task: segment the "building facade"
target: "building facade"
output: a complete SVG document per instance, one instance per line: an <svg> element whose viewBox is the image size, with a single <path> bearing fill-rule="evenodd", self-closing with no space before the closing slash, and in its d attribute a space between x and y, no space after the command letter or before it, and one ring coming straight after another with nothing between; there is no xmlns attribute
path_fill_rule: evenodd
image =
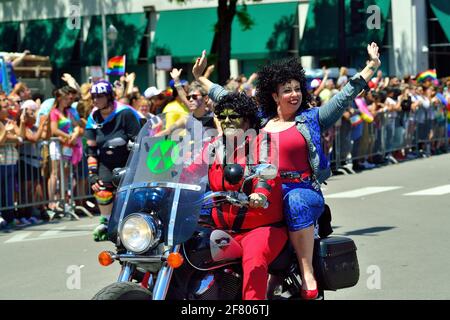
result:
<svg viewBox="0 0 450 320"><path fill-rule="evenodd" d="M397 76L414 75L429 68L438 68L438 76L450 75L444 60L449 56L450 22L450 0L264 0L256 2L247 0L246 8L239 6L238 10L246 9L253 22L251 29L243 30L237 17L233 21L230 64L232 76L243 73L248 75L267 61L291 55L300 56L304 66L308 68L341 66L343 60L347 66L360 68L366 59L365 46L369 41L376 41L382 49L384 74ZM168 70L158 70L156 62L158 56L170 56L173 66L189 70L195 58L204 50L211 51L217 14L217 1L205 0L188 0L183 4L167 0L105 0L101 1L79 0L2 0L0 4L0 51L19 52L28 49L34 54L50 56L55 71L52 80L57 85L62 72L70 72L81 81L86 81L91 72L90 66L102 66L105 57L125 54L127 58L127 72L136 72L141 90L150 85L166 86ZM103 34L107 34L107 40L103 42ZM214 55L209 59L214 63Z"/></svg>

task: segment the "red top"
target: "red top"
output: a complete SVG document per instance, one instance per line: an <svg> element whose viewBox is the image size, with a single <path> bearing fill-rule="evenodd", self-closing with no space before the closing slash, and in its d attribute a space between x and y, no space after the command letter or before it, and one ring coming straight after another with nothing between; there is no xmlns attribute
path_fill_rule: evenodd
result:
<svg viewBox="0 0 450 320"><path fill-rule="evenodd" d="M277 222L283 221L282 199L281 180L278 175L274 180L261 181L256 178L249 184L251 187L248 191L248 195L251 193L259 193L264 194L267 198L270 206L266 209L260 208L254 208L248 207L245 213L245 217L240 229L250 229L271 224ZM224 178L224 166L216 161L210 166L208 174L209 176L209 184L212 191L239 191L243 180L235 185L229 184ZM212 216L216 226L222 229L229 230L233 229L234 222L239 214L239 208L225 203L218 208L213 208L212 212ZM235 163L240 164L245 171L247 159L238 157L235 157ZM239 156L239 151L234 154ZM256 152L254 150L249 152Z"/></svg>
<svg viewBox="0 0 450 320"><path fill-rule="evenodd" d="M279 172L294 171L298 171L303 172L302 179L312 175L312 171L308 159L308 149L306 141L302 134L298 130L295 125L280 132L271 133L263 130L264 134L269 134L272 142L269 155L270 163L275 164L278 168Z"/></svg>

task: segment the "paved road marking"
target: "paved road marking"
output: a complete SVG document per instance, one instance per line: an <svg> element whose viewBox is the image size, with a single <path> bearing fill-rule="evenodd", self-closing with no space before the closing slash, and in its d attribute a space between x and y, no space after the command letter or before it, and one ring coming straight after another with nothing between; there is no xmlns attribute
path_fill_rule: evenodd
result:
<svg viewBox="0 0 450 320"><path fill-rule="evenodd" d="M51 230L49 230L41 234L39 237L50 237L62 233L60 232L67 228L67 226L60 226L55 228L54 228Z"/></svg>
<svg viewBox="0 0 450 320"><path fill-rule="evenodd" d="M349 191L337 193L329 195L325 195L325 198L357 198L378 193L385 192L397 189L403 188L404 187L396 186L392 186L390 187L369 187L361 188Z"/></svg>
<svg viewBox="0 0 450 320"><path fill-rule="evenodd" d="M31 232L20 232L16 234L8 240L3 243L9 243L20 242L22 241L30 235L33 233Z"/></svg>
<svg viewBox="0 0 450 320"><path fill-rule="evenodd" d="M434 188L426 189L410 193L404 194L406 196L418 196L437 195L442 195L449 194L450 192L450 185L445 185L443 186L436 187Z"/></svg>
<svg viewBox="0 0 450 320"><path fill-rule="evenodd" d="M68 225L62 226L58 226L37 235L38 230L34 231L20 232L20 231L4 242L5 243L12 243L33 241L42 240L47 240L54 239L75 237L91 235L92 233L92 227L99 225L97 224L88 224L76 226L76 228L85 227L80 230L70 231L65 231L68 227ZM30 236L34 235L34 237Z"/></svg>
<svg viewBox="0 0 450 320"><path fill-rule="evenodd" d="M96 223L92 224L79 225L76 227L86 227L91 228L96 227L100 224L99 223Z"/></svg>
<svg viewBox="0 0 450 320"><path fill-rule="evenodd" d="M70 232L52 235L43 237L42 234L38 237L34 238L27 238L29 234L28 233L25 237L19 238L15 238L18 236L17 235L6 241L4 242L7 243L27 242L31 241L46 240L57 239L74 237L85 236L91 235L93 233L90 231L76 231L74 232Z"/></svg>

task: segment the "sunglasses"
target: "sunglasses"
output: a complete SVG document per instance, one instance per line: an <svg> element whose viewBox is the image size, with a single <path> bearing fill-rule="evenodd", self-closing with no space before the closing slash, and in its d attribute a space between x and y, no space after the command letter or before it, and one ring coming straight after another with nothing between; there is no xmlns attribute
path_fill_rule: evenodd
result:
<svg viewBox="0 0 450 320"><path fill-rule="evenodd" d="M100 94L92 93L91 95L92 99L106 97L106 95L104 94Z"/></svg>
<svg viewBox="0 0 450 320"><path fill-rule="evenodd" d="M203 97L203 95L193 94L191 95L187 95L186 97L189 101L192 97L193 100L197 100L200 96Z"/></svg>
<svg viewBox="0 0 450 320"><path fill-rule="evenodd" d="M226 119L227 118L231 119L229 120L234 120L238 119L243 118L243 116L236 114L233 114L229 115L219 115L218 114L217 119L222 121Z"/></svg>

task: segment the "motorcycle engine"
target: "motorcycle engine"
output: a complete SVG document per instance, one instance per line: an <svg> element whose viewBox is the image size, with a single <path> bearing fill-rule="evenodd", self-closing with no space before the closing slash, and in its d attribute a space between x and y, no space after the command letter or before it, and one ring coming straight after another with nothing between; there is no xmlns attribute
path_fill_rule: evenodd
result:
<svg viewBox="0 0 450 320"><path fill-rule="evenodd" d="M194 293L192 298L198 300L241 300L241 294L242 278L239 274L230 269L223 269L205 274L203 278L199 279L195 285Z"/></svg>

